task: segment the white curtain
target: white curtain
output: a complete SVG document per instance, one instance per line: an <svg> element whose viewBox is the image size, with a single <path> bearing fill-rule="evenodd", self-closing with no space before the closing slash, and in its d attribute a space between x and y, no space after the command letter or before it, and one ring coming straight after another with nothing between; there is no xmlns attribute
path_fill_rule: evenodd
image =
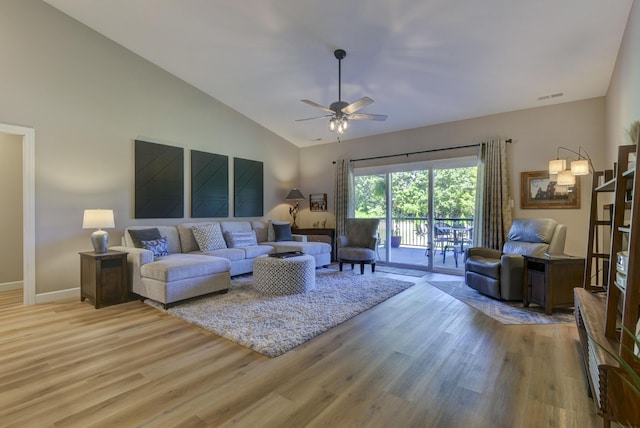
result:
<svg viewBox="0 0 640 428"><path fill-rule="evenodd" d="M354 213L353 170L350 159L341 159L336 161L336 180L335 203L336 227L336 236L345 235L345 220L349 217L353 217Z"/></svg>
<svg viewBox="0 0 640 428"><path fill-rule="evenodd" d="M480 143L480 158L477 173L476 204L474 222L474 246L501 249L505 241L512 222L512 213L510 204L511 198L508 170L508 162L506 150L506 142L501 139L498 139Z"/></svg>

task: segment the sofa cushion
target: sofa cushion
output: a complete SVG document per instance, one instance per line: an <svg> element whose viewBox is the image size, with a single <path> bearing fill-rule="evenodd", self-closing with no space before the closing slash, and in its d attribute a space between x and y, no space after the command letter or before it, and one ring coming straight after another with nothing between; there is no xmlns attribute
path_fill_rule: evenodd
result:
<svg viewBox="0 0 640 428"><path fill-rule="evenodd" d="M264 242L267 241L268 235L268 227L267 222L255 220L257 221L252 221L251 224L252 229L256 232L256 236L258 243Z"/></svg>
<svg viewBox="0 0 640 428"><path fill-rule="evenodd" d="M280 225L287 224L291 224L287 221L283 221L269 220L268 224L267 235L267 241L270 242L275 242L275 232L273 226L275 224Z"/></svg>
<svg viewBox="0 0 640 428"><path fill-rule="evenodd" d="M301 251L305 254L314 256L322 254L327 254L331 252L331 245L319 242L308 242L288 241L283 242L269 242L262 245L266 246L269 245L277 252Z"/></svg>
<svg viewBox="0 0 640 428"><path fill-rule="evenodd" d="M192 231L195 239L199 247L200 251L205 252L211 251L213 250L227 248L219 223L211 223L203 225L193 226Z"/></svg>
<svg viewBox="0 0 640 428"><path fill-rule="evenodd" d="M169 282L198 277L206 276L229 271L231 267L229 260L223 258L190 254L172 254L156 261L142 265L140 269L141 276L164 282Z"/></svg>
<svg viewBox="0 0 640 428"><path fill-rule="evenodd" d="M204 254L218 257L222 257L227 259L233 262L234 261L245 260L246 256L244 249L240 248L226 248L222 249L219 249L206 252L200 254Z"/></svg>
<svg viewBox="0 0 640 428"><path fill-rule="evenodd" d="M183 253L177 227L175 226L131 226L127 228L126 227L124 235L125 245L131 247L135 247L131 236L131 232L134 231L146 229L155 228L159 231L161 237L166 237L168 242L169 251L171 254L176 253Z"/></svg>
<svg viewBox="0 0 640 428"><path fill-rule="evenodd" d="M250 221L234 221L230 220L228 221L221 221L220 223L223 234L230 232L250 232L253 230Z"/></svg>
<svg viewBox="0 0 640 428"><path fill-rule="evenodd" d="M182 248L182 253L189 253L200 250L193 233L193 227L198 226L203 226L209 224L221 224L218 222L195 222L191 223L182 223L177 226L180 241Z"/></svg>
<svg viewBox="0 0 640 428"><path fill-rule="evenodd" d="M131 229L128 231L134 246L138 248L143 248L142 241L148 241L157 240L162 238L158 229L159 228L150 228L146 229L136 229L138 230Z"/></svg>
<svg viewBox="0 0 640 428"><path fill-rule="evenodd" d="M253 246L257 245L257 241L255 233L252 229L250 232L225 232L224 236L226 241L229 248L235 248Z"/></svg>
<svg viewBox="0 0 640 428"><path fill-rule="evenodd" d="M163 237L159 239L149 240L142 240L141 243L144 249L152 251L155 257L160 257L169 255L168 241L166 237Z"/></svg>
<svg viewBox="0 0 640 428"><path fill-rule="evenodd" d="M291 227L289 223L284 224L272 224L274 232L274 242L289 241L293 241L293 239L291 231Z"/></svg>
<svg viewBox="0 0 640 428"><path fill-rule="evenodd" d="M244 250L246 259L252 259L260 256L269 254L276 251L272 246L262 245L256 245L254 246L242 247L242 250Z"/></svg>

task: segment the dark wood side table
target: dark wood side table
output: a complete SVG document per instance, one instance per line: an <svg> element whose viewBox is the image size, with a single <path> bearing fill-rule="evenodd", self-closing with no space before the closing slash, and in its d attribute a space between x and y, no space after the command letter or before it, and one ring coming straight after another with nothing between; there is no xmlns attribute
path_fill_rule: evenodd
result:
<svg viewBox="0 0 640 428"><path fill-rule="evenodd" d="M93 302L96 309L106 306L129 301L127 253L108 249L107 253L99 254L93 252L80 252L81 264L81 302L87 299Z"/></svg>
<svg viewBox="0 0 640 428"><path fill-rule="evenodd" d="M573 288L583 286L585 258L569 256L534 256L524 255L524 294L523 303L526 308L531 302L545 307L545 314L551 315L554 306L574 306Z"/></svg>
<svg viewBox="0 0 640 428"><path fill-rule="evenodd" d="M292 230L292 234L306 235L309 242L323 242L331 244L331 261L336 261L335 240L335 229L327 228L297 228Z"/></svg>

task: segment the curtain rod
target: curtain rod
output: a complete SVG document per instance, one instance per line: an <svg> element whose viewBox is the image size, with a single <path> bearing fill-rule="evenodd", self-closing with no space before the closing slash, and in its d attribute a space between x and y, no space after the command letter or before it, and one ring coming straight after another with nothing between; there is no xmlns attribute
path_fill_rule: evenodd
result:
<svg viewBox="0 0 640 428"><path fill-rule="evenodd" d="M420 151L403 153L399 154L386 155L356 159L352 159L351 162L370 160L382 159L386 158L395 157L406 156L427 153L443 151L460 149L480 146L480 143L475 143L477 144L464 145L452 147L442 148L433 149ZM512 143L512 139L508 139L504 141L507 143ZM336 164L336 160L331 163Z"/></svg>

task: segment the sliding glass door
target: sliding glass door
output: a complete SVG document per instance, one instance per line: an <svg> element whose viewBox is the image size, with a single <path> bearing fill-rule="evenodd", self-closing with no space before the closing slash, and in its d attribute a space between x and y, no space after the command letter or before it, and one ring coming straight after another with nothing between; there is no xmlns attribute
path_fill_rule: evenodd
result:
<svg viewBox="0 0 640 428"><path fill-rule="evenodd" d="M475 186L476 158L462 158L370 168L355 168L355 213L358 218L380 218L378 257L380 262L428 270L461 272L463 268L463 250L469 244L472 233L473 211L475 204Z"/></svg>

